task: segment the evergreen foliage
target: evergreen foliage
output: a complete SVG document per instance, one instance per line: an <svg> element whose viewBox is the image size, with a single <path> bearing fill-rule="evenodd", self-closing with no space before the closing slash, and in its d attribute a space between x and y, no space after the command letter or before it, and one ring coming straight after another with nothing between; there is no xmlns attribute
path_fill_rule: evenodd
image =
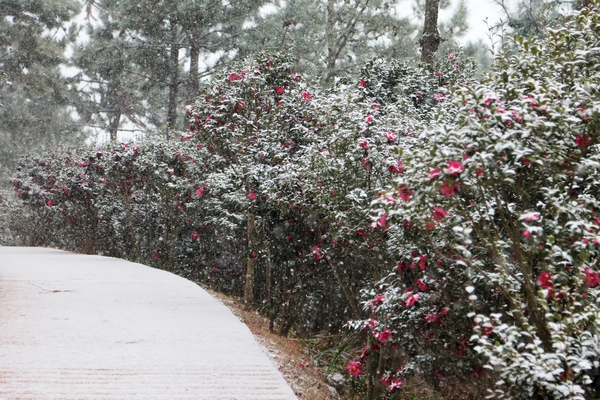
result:
<svg viewBox="0 0 600 400"><path fill-rule="evenodd" d="M5 75L0 85L0 170L13 167L16 155L37 149L48 148L61 141L66 142L81 139L81 126L72 114L74 101L69 80L61 74L60 66L66 62L64 54L66 46L73 40L77 33L68 23L79 11L81 5L75 0L70 1L51 0L29 1L8 0L0 2L0 70Z"/></svg>

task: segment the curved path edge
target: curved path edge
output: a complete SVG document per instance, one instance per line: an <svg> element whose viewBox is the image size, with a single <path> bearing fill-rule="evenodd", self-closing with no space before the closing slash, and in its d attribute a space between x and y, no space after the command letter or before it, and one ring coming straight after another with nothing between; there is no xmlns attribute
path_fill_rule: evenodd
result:
<svg viewBox="0 0 600 400"><path fill-rule="evenodd" d="M47 248L0 247L0 399L62 399L170 399L218 400L222 399L291 400L297 398L277 369L255 340L248 328L225 306L194 283L170 273L119 259L78 254Z"/></svg>

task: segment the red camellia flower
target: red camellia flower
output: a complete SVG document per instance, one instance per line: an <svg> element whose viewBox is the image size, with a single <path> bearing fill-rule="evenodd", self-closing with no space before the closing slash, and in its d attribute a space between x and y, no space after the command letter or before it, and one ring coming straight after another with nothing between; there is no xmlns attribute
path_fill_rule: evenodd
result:
<svg viewBox="0 0 600 400"><path fill-rule="evenodd" d="M353 360L348 364L347 368L347 372L348 370L349 374L356 377L362 374L362 364L357 361Z"/></svg>
<svg viewBox="0 0 600 400"><path fill-rule="evenodd" d="M428 177L431 181L432 180L436 178L441 175L441 171L438 169L433 169L429 172Z"/></svg>
<svg viewBox="0 0 600 400"><path fill-rule="evenodd" d="M362 79L359 81L359 85L362 87L366 87L367 83L364 79Z"/></svg>
<svg viewBox="0 0 600 400"><path fill-rule="evenodd" d="M593 287L597 286L600 282L600 277L598 273L596 272L591 268L585 268L584 271L585 276L585 280L588 286Z"/></svg>
<svg viewBox="0 0 600 400"><path fill-rule="evenodd" d="M449 216L449 214L441 207L435 206L437 207L434 207L433 215L432 215L435 220L439 222L440 221L444 218Z"/></svg>
<svg viewBox="0 0 600 400"><path fill-rule="evenodd" d="M281 86L277 86L276 91L277 94L279 95L283 95L285 91L285 88Z"/></svg>
<svg viewBox="0 0 600 400"><path fill-rule="evenodd" d="M241 77L242 76L237 73L232 73L228 75L228 79L233 82L234 81L239 80Z"/></svg>
<svg viewBox="0 0 600 400"><path fill-rule="evenodd" d="M448 166L445 170L447 174L452 175L457 175L461 173L464 169L464 165L460 162L455 160L449 162Z"/></svg>
<svg viewBox="0 0 600 400"><path fill-rule="evenodd" d="M369 124L371 124L374 120L373 116L370 114L368 114L365 118L364 123L368 125Z"/></svg>
<svg viewBox="0 0 600 400"><path fill-rule="evenodd" d="M406 307L410 307L420 300L420 295L418 294L409 293L405 301Z"/></svg>
<svg viewBox="0 0 600 400"><path fill-rule="evenodd" d="M392 131L387 131L385 134L386 139L391 142L396 141L397 137Z"/></svg>
<svg viewBox="0 0 600 400"><path fill-rule="evenodd" d="M388 170L393 173L400 174L402 174L404 165L402 162L398 161L397 164L393 164L388 167Z"/></svg>
<svg viewBox="0 0 600 400"><path fill-rule="evenodd" d="M323 254L320 251L320 250L319 246L313 246L311 249L314 255L314 259L317 260L319 260L323 258Z"/></svg>
<svg viewBox="0 0 600 400"><path fill-rule="evenodd" d="M49 200L47 203L47 204L49 207L53 207L54 205L54 204L53 200Z"/></svg>
<svg viewBox="0 0 600 400"><path fill-rule="evenodd" d="M427 285L420 279L418 279L417 281L417 285L421 291L427 291L429 289L428 285Z"/></svg>
<svg viewBox="0 0 600 400"><path fill-rule="evenodd" d="M402 184L398 189L398 193L401 199L407 202L410 201L411 198L414 193L414 190L410 189L407 184Z"/></svg>
<svg viewBox="0 0 600 400"><path fill-rule="evenodd" d="M577 135L576 138L575 142L578 147L582 148L590 146L591 140L590 136L586 135L585 136Z"/></svg>
<svg viewBox="0 0 600 400"><path fill-rule="evenodd" d="M202 198L204 193L205 187L206 186L202 186L202 187L196 189L195 193L196 197L201 198Z"/></svg>
<svg viewBox="0 0 600 400"><path fill-rule="evenodd" d="M397 378L394 378L388 387L388 389L390 392L394 392L396 390L402 388L403 384L403 382L401 379Z"/></svg>
<svg viewBox="0 0 600 400"><path fill-rule="evenodd" d="M191 238L194 240L196 240L200 238L200 234L198 232L194 231L191 234Z"/></svg>
<svg viewBox="0 0 600 400"><path fill-rule="evenodd" d="M248 197L252 200L256 200L257 198L256 192L255 194L252 190L249 190L248 195Z"/></svg>
<svg viewBox="0 0 600 400"><path fill-rule="evenodd" d="M304 91L301 95L303 99L307 102L310 102L312 100L312 96L310 92L306 91Z"/></svg>
<svg viewBox="0 0 600 400"><path fill-rule="evenodd" d="M360 141L359 144L359 146L366 150L369 148L369 145L367 141Z"/></svg>
<svg viewBox="0 0 600 400"><path fill-rule="evenodd" d="M440 188L440 193L447 197L455 196L456 192L460 191L460 186L458 183L452 184L445 181L441 187Z"/></svg>
<svg viewBox="0 0 600 400"><path fill-rule="evenodd" d="M539 286L543 289L551 289L554 287L552 281L552 276L549 272L545 271L541 273L537 279L537 282Z"/></svg>
<svg viewBox="0 0 600 400"><path fill-rule="evenodd" d="M435 322L439 319L439 315L438 314L434 312L431 312L424 315L425 321L430 324Z"/></svg>
<svg viewBox="0 0 600 400"><path fill-rule="evenodd" d="M381 331L374 330L374 337L379 341L384 344L392 337L392 333L390 329L386 328Z"/></svg>

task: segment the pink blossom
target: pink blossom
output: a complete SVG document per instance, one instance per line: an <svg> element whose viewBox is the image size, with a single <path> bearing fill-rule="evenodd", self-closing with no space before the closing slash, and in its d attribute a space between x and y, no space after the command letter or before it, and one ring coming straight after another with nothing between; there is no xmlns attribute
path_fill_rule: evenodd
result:
<svg viewBox="0 0 600 400"><path fill-rule="evenodd" d="M379 341L384 344L392 337L392 333L390 329L386 328L382 331L374 331L374 337Z"/></svg>
<svg viewBox="0 0 600 400"><path fill-rule="evenodd" d="M409 293L405 301L406 307L410 307L420 300L420 296L418 293L414 294L413 293Z"/></svg>
<svg viewBox="0 0 600 400"><path fill-rule="evenodd" d="M482 175L484 171L483 168L479 167L480 168L477 168L475 173L477 177L481 176Z"/></svg>
<svg viewBox="0 0 600 400"><path fill-rule="evenodd" d="M432 180L436 178L441 175L441 171L438 169L433 169L429 171L428 177L431 181Z"/></svg>
<svg viewBox="0 0 600 400"><path fill-rule="evenodd" d="M427 323L432 323L436 322L439 318L439 316L438 314L434 312L431 312L426 314L425 313L424 317Z"/></svg>
<svg viewBox="0 0 600 400"><path fill-rule="evenodd" d="M367 83L364 79L361 79L359 82L359 86L364 87L366 87Z"/></svg>
<svg viewBox="0 0 600 400"><path fill-rule="evenodd" d="M364 123L368 125L369 124L371 124L374 120L373 116L370 114L368 114L365 118Z"/></svg>
<svg viewBox="0 0 600 400"><path fill-rule="evenodd" d="M455 55L451 53L449 53L448 55L447 53L447 57L449 60L453 60L455 59Z"/></svg>
<svg viewBox="0 0 600 400"><path fill-rule="evenodd" d="M379 322L376 320L372 318L370 318L367 320L367 324L370 329L373 329L379 325Z"/></svg>
<svg viewBox="0 0 600 400"><path fill-rule="evenodd" d="M596 272L591 268L584 268L585 280L589 287L594 287L600 284L600 277L597 272Z"/></svg>
<svg viewBox="0 0 600 400"><path fill-rule="evenodd" d="M159 256L157 252L155 252L151 254L151 256L152 260L157 261L159 258Z"/></svg>
<svg viewBox="0 0 600 400"><path fill-rule="evenodd" d="M404 164L402 162L398 161L397 164L393 164L388 167L388 171L393 172L391 173L402 174L403 172L403 168Z"/></svg>
<svg viewBox="0 0 600 400"><path fill-rule="evenodd" d="M448 166L445 171L447 174L452 175L457 175L461 173L464 169L464 165L460 162L455 160L449 162Z"/></svg>
<svg viewBox="0 0 600 400"><path fill-rule="evenodd" d="M391 393L392 392L403 387L403 382L401 379L397 378L394 378L388 387L388 389Z"/></svg>
<svg viewBox="0 0 600 400"><path fill-rule="evenodd" d="M256 200L257 198L256 192L255 194L252 190L249 190L248 195L248 197L252 200Z"/></svg>
<svg viewBox="0 0 600 400"><path fill-rule="evenodd" d="M460 191L460 187L459 183L451 184L445 181L441 187L440 188L440 193L447 197L455 196L456 192Z"/></svg>
<svg viewBox="0 0 600 400"><path fill-rule="evenodd" d="M432 215L435 220L439 222L440 221L444 218L449 216L449 214L441 207L437 206L435 207L434 208L433 215Z"/></svg>
<svg viewBox="0 0 600 400"><path fill-rule="evenodd" d="M49 207L53 207L54 205L54 204L53 200L48 200L47 204Z"/></svg>
<svg viewBox="0 0 600 400"><path fill-rule="evenodd" d="M389 227L386 223L387 219L387 214L384 214L380 216L377 222L377 225L380 227L384 227L382 228L386 229Z"/></svg>
<svg viewBox="0 0 600 400"><path fill-rule="evenodd" d="M401 184L398 189L398 193L400 197L402 200L407 202L411 200L412 195L414 194L414 190L410 189L407 184Z"/></svg>
<svg viewBox="0 0 600 400"><path fill-rule="evenodd" d="M422 270L426 270L427 268L427 256L423 255L419 256L420 261L419 262L419 268Z"/></svg>
<svg viewBox="0 0 600 400"><path fill-rule="evenodd" d="M229 81L233 81L232 82L240 79L242 76L236 73L232 73L228 75L228 77Z"/></svg>
<svg viewBox="0 0 600 400"><path fill-rule="evenodd" d="M366 150L369 148L369 145L367 141L360 141L359 144L359 146Z"/></svg>
<svg viewBox="0 0 600 400"><path fill-rule="evenodd" d="M440 92L437 92L433 97L435 101L441 102L444 98L444 94Z"/></svg>
<svg viewBox="0 0 600 400"><path fill-rule="evenodd" d="M362 374L362 365L359 361L351 360L347 367L347 372L348 370L349 374L356 377Z"/></svg>
<svg viewBox="0 0 600 400"><path fill-rule="evenodd" d="M397 136L391 131L387 131L385 134L387 140L392 142L396 140L397 138Z"/></svg>
<svg viewBox="0 0 600 400"><path fill-rule="evenodd" d="M582 148L587 147L590 145L591 141L591 139L589 135L582 136L577 134L575 142L578 147Z"/></svg>
<svg viewBox="0 0 600 400"><path fill-rule="evenodd" d="M537 282L539 286L543 289L551 289L554 287L552 281L552 276L549 272L545 271L541 273L537 279Z"/></svg>
<svg viewBox="0 0 600 400"><path fill-rule="evenodd" d="M301 95L301 97L305 100L303 101L310 102L312 100L312 96L310 92L306 91L304 91Z"/></svg>
<svg viewBox="0 0 600 400"><path fill-rule="evenodd" d="M528 212L530 213L526 213L521 216L521 219L528 222L537 221L538 221L540 217L540 213L536 212Z"/></svg>
<svg viewBox="0 0 600 400"><path fill-rule="evenodd" d="M200 238L200 234L198 232L194 231L191 234L191 238L194 240L196 240Z"/></svg>
<svg viewBox="0 0 600 400"><path fill-rule="evenodd" d="M197 188L195 192L196 197L201 198L203 197L205 188L207 187L203 186L200 186L202 187Z"/></svg>
<svg viewBox="0 0 600 400"><path fill-rule="evenodd" d="M323 258L323 254L320 251L320 250L319 246L313 246L311 249L314 255L314 259L318 261L319 260Z"/></svg>
<svg viewBox="0 0 600 400"><path fill-rule="evenodd" d="M525 230L522 235L523 235L523 237L527 238L527 239L531 237L531 232L529 230Z"/></svg>

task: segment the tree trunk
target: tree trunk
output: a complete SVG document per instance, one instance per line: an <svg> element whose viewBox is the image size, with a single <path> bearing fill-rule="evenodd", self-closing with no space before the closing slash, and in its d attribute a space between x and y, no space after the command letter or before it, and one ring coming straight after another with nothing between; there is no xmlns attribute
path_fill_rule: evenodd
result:
<svg viewBox="0 0 600 400"><path fill-rule="evenodd" d="M117 134L120 122L121 116L121 110L118 106L115 113L115 114L110 120L110 121L108 129L110 135L110 139L112 143L116 142L117 140Z"/></svg>
<svg viewBox="0 0 600 400"><path fill-rule="evenodd" d="M426 0L425 18L423 34L419 41L421 48L421 62L432 64L434 55L443 40L440 35L438 29L438 20L439 4L440 0Z"/></svg>
<svg viewBox="0 0 600 400"><path fill-rule="evenodd" d="M256 225L255 216L252 212L248 211L247 216L247 220L248 254L247 264L246 279L244 291L244 303L249 306L254 300L253 288L256 265L256 256L252 254L255 249L256 243Z"/></svg>
<svg viewBox="0 0 600 400"><path fill-rule="evenodd" d="M189 105L198 97L199 85L199 61L200 49L197 43L195 38L192 37L189 52L190 50L190 65L188 85L188 97L187 101Z"/></svg>
<svg viewBox="0 0 600 400"><path fill-rule="evenodd" d="M329 257L325 257L332 270L333 274L341 289L344 294L352 312L353 318L357 320L360 319L360 314L358 306L352 293L350 289L344 282L333 262Z"/></svg>
<svg viewBox="0 0 600 400"><path fill-rule="evenodd" d="M169 99L167 119L167 127L166 138L169 139L173 130L174 130L177 118L177 102L179 83L179 56L178 29L177 24L172 19L170 28L171 38L171 44L169 65L171 76L171 80L169 84Z"/></svg>

